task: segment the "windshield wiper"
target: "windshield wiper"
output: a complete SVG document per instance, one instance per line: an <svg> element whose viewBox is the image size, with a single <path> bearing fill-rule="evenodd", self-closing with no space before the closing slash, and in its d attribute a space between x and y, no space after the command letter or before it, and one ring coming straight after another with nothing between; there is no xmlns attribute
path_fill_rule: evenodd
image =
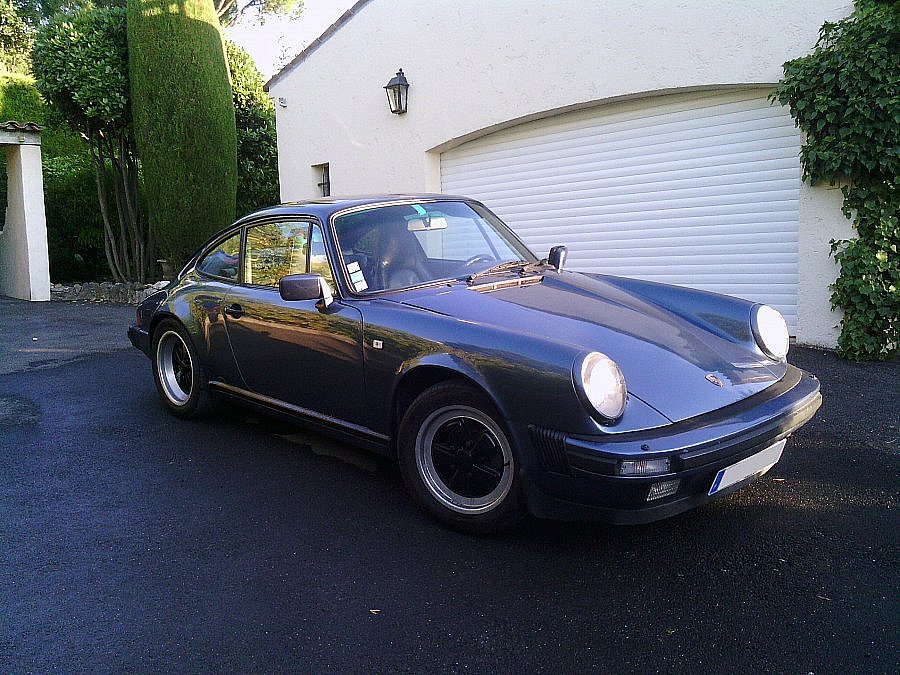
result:
<svg viewBox="0 0 900 675"><path fill-rule="evenodd" d="M475 279L513 269L518 267L523 271L529 263L523 260L512 260L503 262L478 272L473 273L467 277L467 282L472 283Z"/></svg>

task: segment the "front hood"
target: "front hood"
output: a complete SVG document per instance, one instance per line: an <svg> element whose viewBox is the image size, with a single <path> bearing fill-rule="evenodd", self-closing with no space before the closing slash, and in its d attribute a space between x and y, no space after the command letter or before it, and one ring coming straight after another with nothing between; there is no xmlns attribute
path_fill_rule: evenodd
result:
<svg viewBox="0 0 900 675"><path fill-rule="evenodd" d="M784 375L786 364L769 360L741 345L703 329L639 296L599 279L575 273L547 273L542 282L485 291L459 284L448 287L416 289L387 297L407 305L451 316L465 321L533 334L607 355L617 363L624 374L629 392L654 408L673 422L690 418L741 400L770 386Z"/></svg>

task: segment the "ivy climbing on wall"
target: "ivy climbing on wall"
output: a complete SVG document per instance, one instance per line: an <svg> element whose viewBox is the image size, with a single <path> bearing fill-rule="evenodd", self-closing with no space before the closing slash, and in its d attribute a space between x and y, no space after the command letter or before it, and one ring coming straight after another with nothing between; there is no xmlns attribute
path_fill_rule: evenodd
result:
<svg viewBox="0 0 900 675"><path fill-rule="evenodd" d="M853 13L842 21L824 24L812 54L784 63L784 77L771 97L789 107L797 125L806 134L800 157L806 181L835 181L844 184L842 213L852 221L859 238L831 242L831 252L840 266L840 275L831 288L832 306L843 311L838 347L839 354L854 360L894 358L900 346L900 199L897 189L900 179L900 3L880 0L856 0Z"/></svg>

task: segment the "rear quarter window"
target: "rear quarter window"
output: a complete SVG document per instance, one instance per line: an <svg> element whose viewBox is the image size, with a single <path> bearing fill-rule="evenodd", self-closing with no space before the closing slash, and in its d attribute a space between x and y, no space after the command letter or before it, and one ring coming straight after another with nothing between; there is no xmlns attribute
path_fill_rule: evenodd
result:
<svg viewBox="0 0 900 675"><path fill-rule="evenodd" d="M240 231L234 235L222 241L201 259L195 268L200 272L207 275L231 281L237 281L240 267L240 244L241 240Z"/></svg>

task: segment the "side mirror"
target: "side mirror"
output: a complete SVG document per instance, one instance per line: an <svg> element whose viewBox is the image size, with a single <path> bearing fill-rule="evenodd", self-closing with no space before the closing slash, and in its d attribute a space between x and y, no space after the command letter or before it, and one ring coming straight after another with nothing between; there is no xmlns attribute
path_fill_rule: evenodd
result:
<svg viewBox="0 0 900 675"><path fill-rule="evenodd" d="M563 245L559 245L551 248L548 255L548 263L554 267L559 272L563 271L567 256L567 247Z"/></svg>
<svg viewBox="0 0 900 675"><path fill-rule="evenodd" d="M287 275L279 280L279 289L282 299L289 301L319 300L321 305L320 310L329 307L333 301L331 288L322 276L318 274Z"/></svg>

